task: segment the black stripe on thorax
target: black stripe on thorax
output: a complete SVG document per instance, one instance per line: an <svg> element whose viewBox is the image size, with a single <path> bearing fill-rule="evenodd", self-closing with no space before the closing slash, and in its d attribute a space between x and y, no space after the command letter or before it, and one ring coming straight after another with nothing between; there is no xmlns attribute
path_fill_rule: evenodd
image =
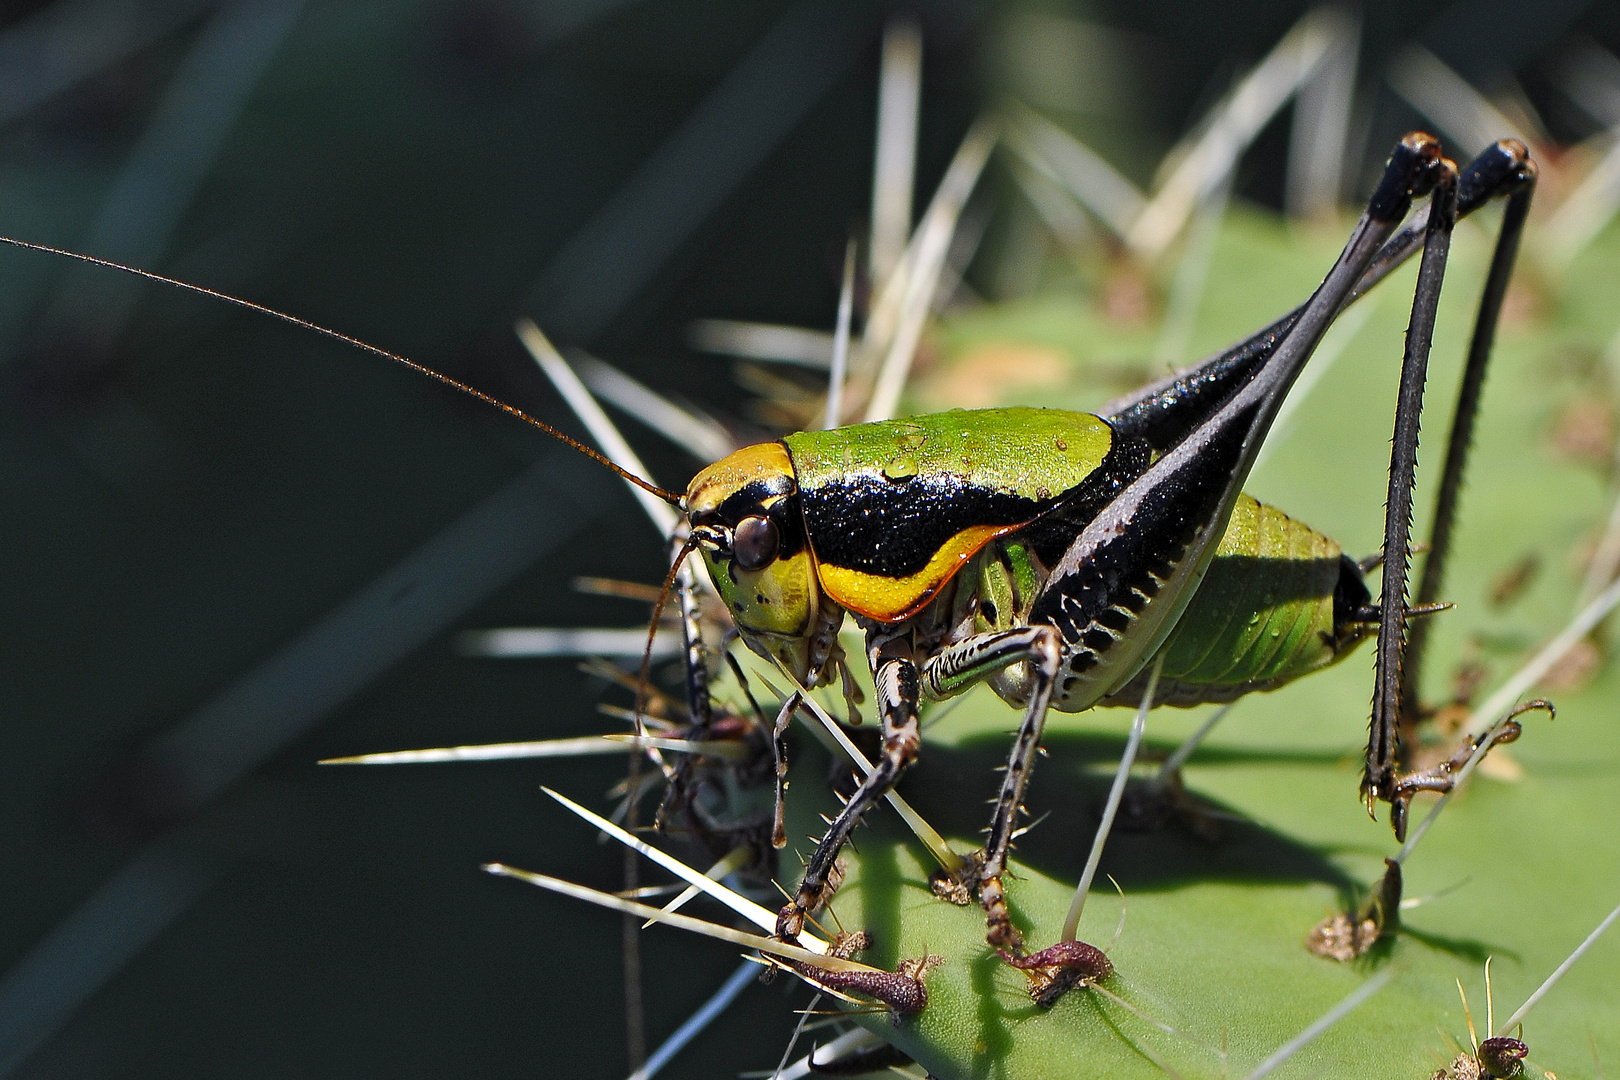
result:
<svg viewBox="0 0 1620 1080"><path fill-rule="evenodd" d="M1041 501L977 485L959 475L943 473L891 480L879 472L855 472L799 493L805 521L818 561L895 579L920 572L946 541L972 525L1017 525L1037 515L1056 500Z"/></svg>
<svg viewBox="0 0 1620 1080"><path fill-rule="evenodd" d="M944 473L892 480L880 473L861 471L799 493L807 529L819 562L896 578L918 573L947 541L971 525L1031 525L1019 535L1027 535L1038 557L1065 550L1073 536L1127 484L1146 469L1151 452L1141 440L1117 440L1098 467L1077 486L1038 500L979 485L960 475Z"/></svg>

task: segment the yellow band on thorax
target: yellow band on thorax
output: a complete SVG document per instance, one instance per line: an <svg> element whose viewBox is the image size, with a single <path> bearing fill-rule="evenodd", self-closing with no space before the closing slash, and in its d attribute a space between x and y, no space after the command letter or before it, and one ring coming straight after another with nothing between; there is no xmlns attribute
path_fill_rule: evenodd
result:
<svg viewBox="0 0 1620 1080"><path fill-rule="evenodd" d="M817 564L817 575L826 594L844 607L859 614L885 622L896 622L916 614L976 553L997 536L1016 530L1021 525L969 526L947 540L933 555L923 569L907 577L895 578L822 563Z"/></svg>

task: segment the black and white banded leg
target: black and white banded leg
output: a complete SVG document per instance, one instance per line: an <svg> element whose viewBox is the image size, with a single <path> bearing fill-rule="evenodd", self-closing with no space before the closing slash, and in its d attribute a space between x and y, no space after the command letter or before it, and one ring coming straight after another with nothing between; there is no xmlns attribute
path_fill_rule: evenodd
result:
<svg viewBox="0 0 1620 1080"><path fill-rule="evenodd" d="M776 928L777 936L790 943L799 937L806 914L817 910L829 900L837 857L849 836L869 808L892 788L902 773L916 759L920 743L919 720L919 683L917 666L909 657L876 656L874 674L878 710L882 725L882 753L877 763L820 839L793 899L779 911Z"/></svg>

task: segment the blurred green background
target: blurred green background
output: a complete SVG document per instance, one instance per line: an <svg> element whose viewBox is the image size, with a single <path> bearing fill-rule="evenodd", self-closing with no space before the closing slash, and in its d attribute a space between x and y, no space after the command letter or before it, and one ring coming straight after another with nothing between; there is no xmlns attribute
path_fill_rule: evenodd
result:
<svg viewBox="0 0 1620 1080"><path fill-rule="evenodd" d="M574 593L572 576L662 577L657 539L621 486L516 423L386 363L260 316L30 252L0 251L0 775L0 1076L622 1076L625 1072L618 920L549 903L477 872L491 858L614 889L621 861L542 803L538 782L597 793L622 776L623 760L322 771L319 757L409 747L584 735L612 729L591 711L607 689L565 660L495 662L458 657L456 630L501 625L634 625L643 605ZM701 403L745 439L767 431L727 362L688 345L691 321L714 316L830 328L846 239L868 216L880 37L891 14L914 15L925 42L916 201L923 206L975 114L1007 93L1045 110L1144 187L1167 149L1306 9L1294 3L1028 4L569 0L366 3L65 0L0 8L0 232L146 266L302 316L420 360L567 427L566 413L509 333L520 313L669 395ZM1454 0L1366 7L1343 195L1363 196L1390 142L1427 122L1384 79L1398 48L1418 41L1480 89L1526 102L1561 145L1620 121L1583 107L1564 76L1580 49L1620 50L1620 12L1600 3ZM716 1076L773 1066L794 1021L781 983L745 991L754 1006L712 1029L661 1075ZM644 938L649 1039L659 1041L735 968L731 951L657 932ZM989 231L965 278L973 295L998 302L1027 292L1015 186L994 161L972 207ZM1284 204L1289 129L1279 117L1241 158L1235 197L1276 211ZM679 487L701 461L628 424L656 479ZM1089 48L1085 64L1048 62Z"/></svg>

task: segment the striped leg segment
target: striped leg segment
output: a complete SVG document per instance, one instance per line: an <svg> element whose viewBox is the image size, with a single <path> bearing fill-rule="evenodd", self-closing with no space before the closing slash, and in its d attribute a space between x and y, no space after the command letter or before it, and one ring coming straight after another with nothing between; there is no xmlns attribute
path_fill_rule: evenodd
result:
<svg viewBox="0 0 1620 1080"><path fill-rule="evenodd" d="M1393 785L1399 690L1407 636L1407 586L1410 558L1410 534L1419 428L1430 347L1455 218L1457 183L1455 168L1443 158L1434 189L1403 358L1390 465L1383 552L1381 609L1376 658L1376 680L1369 752L1363 784L1364 795L1394 801ZM1399 805L1394 814L1397 834L1403 833Z"/></svg>
<svg viewBox="0 0 1620 1080"><path fill-rule="evenodd" d="M788 766L786 755L785 733L793 716L802 703L802 697L798 691L792 691L783 703L772 728L771 739L774 762L774 812L772 842L773 848L782 849L786 843L784 812L786 777Z"/></svg>
<svg viewBox="0 0 1620 1080"><path fill-rule="evenodd" d="M683 551L676 556L682 560L674 578L682 631L689 724L681 737L699 742L709 738L712 720L707 653L701 634L701 616L691 561ZM667 787L655 819L655 826L662 830L674 811L686 808L680 805L688 793L695 759L693 755L681 754L675 768L674 776Z"/></svg>
<svg viewBox="0 0 1620 1080"><path fill-rule="evenodd" d="M806 914L821 907L830 897L830 886L838 853L867 810L893 787L901 774L916 758L920 742L918 718L919 680L917 667L909 658L880 656L874 666L874 679L883 736L882 754L876 765L820 839L795 896L778 914L776 933L783 941L796 941Z"/></svg>
<svg viewBox="0 0 1620 1080"><path fill-rule="evenodd" d="M995 947L1017 952L1022 937L1011 922L1001 879L1022 805L1023 794L1039 745L1052 693L1062 666L1061 639L1055 627L1040 625L974 636L940 653L926 665L924 675L931 692L943 696L960 691L975 682L1014 663L1028 663L1031 675L1029 699L1009 757L987 837L984 861L980 873L980 897L987 919L987 940Z"/></svg>

